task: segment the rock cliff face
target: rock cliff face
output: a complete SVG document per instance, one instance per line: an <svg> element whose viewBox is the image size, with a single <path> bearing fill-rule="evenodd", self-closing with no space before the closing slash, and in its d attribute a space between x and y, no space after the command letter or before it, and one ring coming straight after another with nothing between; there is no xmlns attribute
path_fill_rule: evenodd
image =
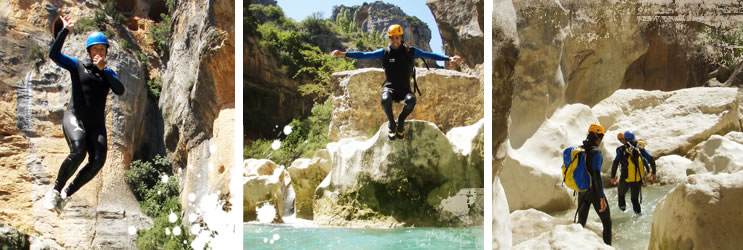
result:
<svg viewBox="0 0 743 250"><path fill-rule="evenodd" d="M431 32L428 26L417 18L408 15L396 5L385 3L380 1L369 3L365 3L361 5L349 6L340 5L333 9L330 20L335 22L338 15L347 11L350 15L350 21L355 21L356 26L361 32L365 33L378 35L386 40L388 27L393 24L400 24L404 29L404 37L406 44L417 47L425 51L432 51L429 44L431 39ZM429 65L432 65L429 61Z"/></svg>
<svg viewBox="0 0 743 250"><path fill-rule="evenodd" d="M407 119L418 119L433 122L443 131L447 131L454 127L463 126L475 123L483 117L483 85L479 78L475 76L454 71L437 69L429 70L417 68L417 81L423 95L417 97L417 103L413 112ZM367 137L376 131L379 125L388 121L381 107L381 85L384 81L384 72L380 69L362 69L358 70L334 73L331 80L331 93L334 111L331 118L329 137L330 141L336 141L342 138L349 138L361 136ZM392 108L396 117L402 109L403 105L395 103Z"/></svg>
<svg viewBox="0 0 743 250"><path fill-rule="evenodd" d="M96 6L69 6L46 2L11 2L1 8L14 14L4 20L9 27L2 39L9 41L9 47L1 47L3 60L25 62L13 67L6 67L6 76L3 89L3 135L5 154L2 160L3 172L14 184L4 196L9 205L1 220L10 220L11 225L48 239L39 241L41 246L72 248L108 247L119 248L133 247L134 237L125 237L128 227L145 228L151 224L151 220L141 213L137 202L123 179L123 173L140 149L150 144L147 138L149 132L144 125L147 119L145 114L155 106L147 98L142 69L132 53L121 49L117 39L111 39L107 66L115 70L127 89L123 96L110 95L106 112L109 143L107 161L100 173L76 194L63 215L58 217L42 208L40 200L50 188L62 161L69 153L61 129L61 119L69 99L70 77L68 72L58 67L46 57L52 37L48 32L49 22L61 12L77 17L91 12ZM87 58L84 47L86 34L69 36L63 50L66 55L81 59ZM39 50L43 59L29 59L21 56L30 54L33 50ZM25 44L19 48L14 44ZM50 14L40 16L34 13Z"/></svg>
<svg viewBox="0 0 743 250"><path fill-rule="evenodd" d="M470 133L477 136L469 140L473 148L478 148L465 156L431 123L411 120L409 129L405 139L392 141L386 138L387 128L383 124L374 137L367 140L348 139L329 144L328 148L332 161L330 173L316 189L314 204L314 223L320 225L363 227L436 226L473 226L482 224L482 212L483 163L481 157L469 157L483 154L481 146L484 126L472 127L477 133Z"/></svg>
<svg viewBox="0 0 743 250"><path fill-rule="evenodd" d="M207 212L198 209L202 201L207 201L206 197L216 196L221 210L230 211L231 204L229 186L233 161L232 149L234 118L234 63L235 53L234 40L234 2L230 1L184 1L178 2L174 11L169 42L170 53L163 79L163 90L159 100L164 122L164 135L166 152L172 161L181 183L181 202L186 214L195 213L201 215ZM192 201L189 196L196 197Z"/></svg>
<svg viewBox="0 0 743 250"><path fill-rule="evenodd" d="M480 0L457 0L453 1L443 0L429 0L425 3L431 10L435 18L439 28L445 52L448 55L460 55L463 59L463 63L472 68L479 64L482 64L484 60L483 48L484 44L484 1ZM447 62L447 68L454 67Z"/></svg>
<svg viewBox="0 0 743 250"><path fill-rule="evenodd" d="M0 220L31 235L33 248L134 248L136 237L128 234L129 227L144 229L151 226L152 220L141 212L138 203L123 178L124 172L134 159L147 159L158 153L164 153L162 114L159 107L148 96L143 68L134 55L136 49L124 49L121 45L123 37L133 37L129 29L116 27L108 52L107 65L115 71L127 90L122 96L109 95L106 112L108 147L107 161L98 175L78 192L59 218L43 208L40 201L55 179L59 166L69 152L61 128L61 120L69 98L70 75L46 57L53 36L49 34L50 23L59 14L71 15L75 18L92 17L94 11L103 9L101 3L89 1L84 3L62 3L55 1L12 1L0 3L0 20L3 24L0 49L0 61L13 67L4 67L2 73L0 108L0 166L4 182L0 198L9 205L2 208ZM211 157L215 172L228 174L232 161L231 145L232 131L223 127L233 127L232 110L223 107L234 106L233 72L221 73L209 67L234 69L234 46L204 42L198 49L219 59L204 57L183 58L173 51L170 62L176 69L179 61L200 62L205 65L198 83L217 81L224 85L217 91L210 92L196 83L199 102L175 97L164 87L165 100L203 106L211 99L220 108L211 110L211 117L200 112L201 122L211 119L219 128L210 129L209 133L220 152ZM70 34L63 49L64 54L81 59L87 59L84 45L87 34ZM206 9L210 15L231 18L234 8L228 4L209 5L202 2L177 5L177 10L184 12L188 4L198 5L198 9ZM151 13L161 1L119 1L119 7L148 6ZM234 35L224 32L217 34L203 32L203 40L234 40ZM232 31L234 20L220 20L203 26L220 26L225 31ZM187 29L175 24L173 44L178 44L177 35L187 33ZM168 116L169 121L185 121L174 109L167 109L174 115ZM208 159L193 151L191 157ZM189 187L191 183L182 179L182 187ZM191 39L192 44L202 44L199 39ZM206 169L206 159L198 168ZM232 51L218 51L232 46ZM39 57L27 57L38 52ZM187 16L193 17L192 9ZM223 195L229 193L221 189Z"/></svg>
<svg viewBox="0 0 743 250"><path fill-rule="evenodd" d="M522 44L521 63L516 66L518 86L514 93L514 111L522 115L512 117L514 123L521 125L512 132L512 145L517 148L534 132L537 127L559 107L565 103L582 103L592 106L610 95L619 88L637 88L649 90L672 90L703 85L710 78L709 74L719 67L722 49L712 37L713 31L729 29L743 19L734 5L721 1L705 2L705 4L687 3L674 4L670 1L650 1L599 3L588 1L561 2L515 1L519 21L518 32Z"/></svg>

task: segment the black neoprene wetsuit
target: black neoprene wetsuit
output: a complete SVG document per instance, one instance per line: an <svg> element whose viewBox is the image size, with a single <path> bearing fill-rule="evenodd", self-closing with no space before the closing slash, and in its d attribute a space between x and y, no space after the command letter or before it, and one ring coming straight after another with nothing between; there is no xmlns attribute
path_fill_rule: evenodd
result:
<svg viewBox="0 0 743 250"><path fill-rule="evenodd" d="M411 114L416 104L416 98L410 87L410 80L413 68L413 60L416 58L421 58L437 60L449 60L449 57L431 52L426 52L414 47L409 47L402 45L398 49L388 48L388 58L385 59L384 53L385 49L380 49L373 52L347 52L345 56L357 59L382 59L386 77L384 85L384 89L381 96L381 102L384 112L388 119L388 123L390 131L404 131L404 122L407 116ZM396 122L392 110L392 102L403 101L405 105Z"/></svg>
<svg viewBox="0 0 743 250"><path fill-rule="evenodd" d="M71 80L71 99L64 114L62 125L64 135L70 149L70 153L60 167L55 184L54 189L60 192L68 180L85 158L86 152L89 157L88 162L81 170L67 188L66 192L69 197L95 176L105 163L107 151L107 143L105 121L105 109L109 89L121 96L124 92L124 87L112 69L108 68L100 70L89 60L83 63L74 58L68 57L60 52L69 31L64 28L58 35L51 47L49 57L57 64L70 72Z"/></svg>
<svg viewBox="0 0 743 250"><path fill-rule="evenodd" d="M642 160L647 172L648 164L652 174L656 174L656 164L654 158L643 148L637 146L637 141L629 142L616 148L616 156L613 162L611 170L611 178L615 178L617 173L617 169L621 164L618 186L618 206L623 212L626 208L626 194L628 190L631 191L631 200L633 207L633 211L637 214L641 214L640 196L643 183L642 181L634 182L627 182L629 161L629 155L626 151L628 147L634 147L641 156L640 160Z"/></svg>
<svg viewBox="0 0 743 250"><path fill-rule="evenodd" d="M602 180L600 175L601 169L602 154L597 145L594 143L584 139L582 147L585 149L586 155L586 167L589 171L592 182L591 187L588 191L579 193L578 198L578 207L577 211L579 224L585 227L587 220L590 205L592 205L599 217L603 226L602 238L607 245L611 245L612 237L611 229L612 225L610 211L607 200L607 206L605 211L599 213L600 207L600 199L605 197Z"/></svg>

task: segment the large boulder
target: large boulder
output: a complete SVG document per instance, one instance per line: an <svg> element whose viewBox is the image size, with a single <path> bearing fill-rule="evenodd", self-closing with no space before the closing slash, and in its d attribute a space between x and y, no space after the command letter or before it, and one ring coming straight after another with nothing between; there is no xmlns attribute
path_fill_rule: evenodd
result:
<svg viewBox="0 0 743 250"><path fill-rule="evenodd" d="M567 188L562 183L561 169L562 161L562 153L565 148L572 146L580 146L586 137L588 127L593 123L597 122L588 106L580 104L572 104L563 107L555 112L551 118L546 121L532 137L528 139L520 149L509 148L503 168L500 175L511 211L532 208L548 212L565 210L573 206L574 202Z"/></svg>
<svg viewBox="0 0 743 250"><path fill-rule="evenodd" d="M707 172L705 168L693 163L693 161L678 155L667 155L656 159L657 169L657 181L662 184L672 184L685 183L689 175Z"/></svg>
<svg viewBox="0 0 743 250"><path fill-rule="evenodd" d="M390 141L387 137L387 126L383 124L375 135L368 140L348 139L328 144L328 150L331 154L332 164L330 173L316 189L314 205L314 223L320 225L364 227L435 226L468 226L481 225L483 217L482 195L483 181L483 161L473 162L467 156L460 154L439 129L433 123L413 120L407 123L408 131L404 139ZM479 143L483 140L472 140ZM482 137L482 131L477 136Z"/></svg>
<svg viewBox="0 0 743 250"><path fill-rule="evenodd" d="M574 249L579 248L602 249L606 249L611 247L605 245L601 237L602 229L601 224L594 221L588 221L585 229L579 224L574 223L571 219L553 217L543 212L533 209L526 210L518 210L511 213L510 217L512 225L513 243L516 249Z"/></svg>
<svg viewBox="0 0 743 250"><path fill-rule="evenodd" d="M245 166L243 190L243 221L253 221L258 219L256 209L263 206L268 205L272 206L276 212L274 222L280 222L285 214L285 201L288 200L291 187L291 181L289 173L283 166L279 166L269 160L249 159L245 161Z"/></svg>
<svg viewBox="0 0 743 250"><path fill-rule="evenodd" d="M287 170L291 177L292 184L296 194L294 203L296 216L300 218L313 219L313 202L315 195L315 191L318 185L324 180L331 168L331 158L327 150L322 150L315 153L312 159L303 158L295 160Z"/></svg>
<svg viewBox="0 0 743 250"><path fill-rule="evenodd" d="M417 81L423 95L416 96L417 103L413 112L407 119L417 119L429 121L436 124L443 131L447 131L451 128L473 124L483 117L483 84L477 76L449 70L437 69L428 70L417 68ZM333 73L331 81L331 97L334 111L331 118L329 133L329 138L332 142L343 138L349 138L363 136L370 137L377 129L378 125L388 121L381 107L381 86L385 78L383 70L379 69L362 69L358 70ZM403 105L395 103L392 110L397 116L402 109Z"/></svg>
<svg viewBox="0 0 743 250"><path fill-rule="evenodd" d="M484 19L485 13L483 0L427 0L426 4L430 9L435 18L442 38L444 50L447 55L460 55L463 59L463 63L471 68L478 64L482 64L484 60L483 45L484 47Z"/></svg>
<svg viewBox="0 0 743 250"><path fill-rule="evenodd" d="M618 132L629 130L633 131L638 139L647 142L646 149L655 157L671 154L684 155L696 145L714 134L722 134L735 130L740 130L739 113L739 104L736 98L737 88L689 88L670 92L635 90L618 90L611 96L593 107L593 112L607 131L607 137L602 144L604 155L604 162L612 162L615 155L615 150L619 143L615 138Z"/></svg>
<svg viewBox="0 0 743 250"><path fill-rule="evenodd" d="M689 177L687 182L676 187L658 204L653 214L653 221L649 249L689 249L693 248L706 249L735 249L739 247L741 238L743 238L743 231L739 230L743 223L743 219L740 215L739 205L743 202L743 171L733 173L707 174L698 174Z"/></svg>
<svg viewBox="0 0 743 250"><path fill-rule="evenodd" d="M743 134L740 132L734 131L725 135L724 137L719 135L712 135L710 138L696 146L690 153L690 158L694 159L694 163L702 166L710 172L717 173L731 173L743 170L743 144L730 139L739 139Z"/></svg>

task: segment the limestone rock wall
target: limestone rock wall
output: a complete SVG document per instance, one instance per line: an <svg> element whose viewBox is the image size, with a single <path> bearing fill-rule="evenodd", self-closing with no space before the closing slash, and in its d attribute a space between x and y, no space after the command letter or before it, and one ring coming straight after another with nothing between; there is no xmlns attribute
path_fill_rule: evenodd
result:
<svg viewBox="0 0 743 250"><path fill-rule="evenodd" d="M483 117L483 85L479 78L475 76L454 71L437 69L429 70L417 68L417 77L418 85L423 95L416 95L417 101L416 107L408 119L419 119L435 123L443 131L447 131L454 127L469 125L475 123ZM336 141L342 138L350 138L362 136L369 137L375 133L380 124L386 123L387 119L381 106L381 94L383 89L381 85L384 81L384 72L380 69L363 69L359 70L334 73L331 80L331 95L334 111L331 118L329 136L330 141ZM402 109L403 105L395 103L392 108L396 117Z"/></svg>
<svg viewBox="0 0 743 250"><path fill-rule="evenodd" d="M484 1L480 0L429 0L425 3L431 10L437 23L443 43L445 53L451 56L458 55L463 58L463 63L470 68L475 68L475 66L484 62L484 55L483 51L484 41ZM447 62L447 68L453 68L454 66Z"/></svg>
<svg viewBox="0 0 743 250"><path fill-rule="evenodd" d="M164 72L162 92L159 105L164 119L164 142L168 157L173 163L174 171L180 179L181 187L181 202L186 214L194 213L200 215L207 212L198 210L199 204L208 197L217 196L218 209L230 211L229 199L231 195L229 188L233 164L232 145L234 118L234 60L235 56L234 13L234 1L224 1L202 0L204 1L178 1L174 11L169 42L169 55Z"/></svg>

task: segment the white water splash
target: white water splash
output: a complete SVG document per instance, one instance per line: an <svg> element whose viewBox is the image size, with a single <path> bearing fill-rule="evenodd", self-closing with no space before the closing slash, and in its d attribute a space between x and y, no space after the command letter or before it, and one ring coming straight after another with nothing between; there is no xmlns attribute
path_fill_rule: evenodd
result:
<svg viewBox="0 0 743 250"><path fill-rule="evenodd" d="M198 216L196 214L192 213L189 216L189 223L194 223L196 220Z"/></svg>
<svg viewBox="0 0 743 250"><path fill-rule="evenodd" d="M277 241L278 240L280 239L280 235L278 234L274 234L273 236L273 240Z"/></svg>
<svg viewBox="0 0 743 250"><path fill-rule="evenodd" d="M165 228L165 233L166 235L170 235L171 231L170 232L170 228Z"/></svg>
<svg viewBox="0 0 743 250"><path fill-rule="evenodd" d="M286 135L292 134L293 130L292 126L288 125L286 125L283 129L283 133Z"/></svg>
<svg viewBox="0 0 743 250"><path fill-rule="evenodd" d="M200 226L199 224L194 224L191 226L191 230L190 230L192 235L198 235L200 231L201 231Z"/></svg>
<svg viewBox="0 0 743 250"><path fill-rule="evenodd" d="M262 223L267 223L267 224L272 222L276 215L276 209L271 205L267 203L266 203L261 207L256 209L257 215L258 220Z"/></svg>
<svg viewBox="0 0 743 250"><path fill-rule="evenodd" d="M137 231L136 227L132 226L129 226L128 231L129 235L134 235L138 232Z"/></svg>
<svg viewBox="0 0 743 250"><path fill-rule="evenodd" d="M177 217L171 210L171 212L168 217L170 223L175 223L177 221Z"/></svg>
<svg viewBox="0 0 743 250"><path fill-rule="evenodd" d="M161 175L161 182L163 183L167 183L169 178L167 175L163 175L162 177Z"/></svg>
<svg viewBox="0 0 743 250"><path fill-rule="evenodd" d="M210 150L209 148L210 154L214 154L216 152L217 146L213 144L214 145L210 145Z"/></svg>
<svg viewBox="0 0 743 250"><path fill-rule="evenodd" d="M195 249L204 249L207 245L212 249L229 249L238 240L241 235L237 233L237 228L233 222L237 211L225 212L223 208L226 202L219 200L219 194L209 194L199 198L198 208L196 210L207 226L199 231L190 246Z"/></svg>
<svg viewBox="0 0 743 250"><path fill-rule="evenodd" d="M188 198L188 199L190 202L194 202L196 198L196 197L195 193L191 192L193 193L189 193Z"/></svg>
<svg viewBox="0 0 743 250"><path fill-rule="evenodd" d="M179 226L175 226L172 231L174 235L179 236L181 233L181 228Z"/></svg>
<svg viewBox="0 0 743 250"><path fill-rule="evenodd" d="M273 150L277 150L279 149L281 145L281 141L279 140L274 140L272 144L272 148Z"/></svg>

